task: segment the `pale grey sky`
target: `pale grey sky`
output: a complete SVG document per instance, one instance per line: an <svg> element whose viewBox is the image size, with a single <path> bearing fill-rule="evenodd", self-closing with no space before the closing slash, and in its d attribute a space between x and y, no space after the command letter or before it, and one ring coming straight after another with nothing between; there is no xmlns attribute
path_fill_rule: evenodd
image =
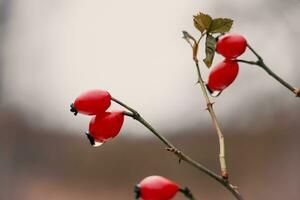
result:
<svg viewBox="0 0 300 200"><path fill-rule="evenodd" d="M184 0L179 1L169 0L154 0L150 1L132 0L123 1L115 0L88 1L84 0L12 0L9 17L6 23L5 39L2 45L4 93L4 106L13 106L24 111L29 120L35 119L39 125L54 126L74 129L78 134L87 128L88 117L81 116L74 119L68 110L70 104L78 94L86 90L97 88L109 90L112 95L134 107L158 128L162 130L173 130L188 126L205 126L211 123L209 115L204 110L204 100L196 83L196 75L189 47L181 37L181 31L186 30L194 35L198 35L193 26L192 16L199 11L207 12L215 17L229 17L235 20L232 32L243 34L251 45L263 56L267 64L276 72L293 84L300 86L299 47L299 1L293 0L283 2L279 1L203 0ZM296 106L296 101L288 91L265 74L262 70L241 64L239 75L235 83L224 92L216 101L215 108L222 124L245 124L252 116L251 111L257 109L257 99L271 98L272 102L264 107L268 113L276 106ZM123 131L139 132L143 127L127 119ZM208 69L203 68L205 80ZM215 64L222 59L216 56ZM252 54L247 54L244 58L250 58ZM232 123L238 119L240 123Z"/></svg>

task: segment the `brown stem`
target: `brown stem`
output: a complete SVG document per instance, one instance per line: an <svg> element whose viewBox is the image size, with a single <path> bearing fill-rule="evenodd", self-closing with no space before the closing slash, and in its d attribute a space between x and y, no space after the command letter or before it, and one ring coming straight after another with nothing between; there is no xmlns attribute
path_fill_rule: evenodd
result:
<svg viewBox="0 0 300 200"><path fill-rule="evenodd" d="M255 61L237 60L237 61L253 65L256 65L260 67L265 70L268 74L292 92L293 92L296 97L300 97L300 89L294 87L287 82L285 81L271 70L264 62L261 56L248 44L247 46L257 58L258 59L255 63Z"/></svg>
<svg viewBox="0 0 300 200"><path fill-rule="evenodd" d="M215 126L219 141L219 159L221 170L221 174L224 179L228 179L229 177L228 178L229 175L227 171L225 153L225 145L224 136L221 130L221 128L218 120L213 108L213 103L211 102L206 89L205 84L202 78L198 59L194 52L198 52L198 45L204 34L203 33L198 41L198 44L194 46L193 51L193 59L195 63L197 71L198 78L198 82L202 91L204 97L207 105L207 109L209 112L211 116L214 127Z"/></svg>

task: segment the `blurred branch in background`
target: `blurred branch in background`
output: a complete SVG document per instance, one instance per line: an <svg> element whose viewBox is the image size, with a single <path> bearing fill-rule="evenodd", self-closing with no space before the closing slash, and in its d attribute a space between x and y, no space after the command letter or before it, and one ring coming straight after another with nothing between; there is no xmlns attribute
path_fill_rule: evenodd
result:
<svg viewBox="0 0 300 200"><path fill-rule="evenodd" d="M181 66L186 62L185 47L178 46L181 42L176 32L179 26L184 28L185 20L174 20L181 19L183 15L189 16L191 12L189 7L194 8L200 6L191 1L173 3L183 10L172 8L167 16L164 11L169 8L163 7L172 2L168 0L161 5L159 15L147 18L147 27L144 18L137 19L139 12L135 9L127 13L121 9L112 9L116 0L111 3L104 1L88 2L81 0L75 2L46 0L42 1L31 0L27 1L13 1L5 38L4 62L1 67L6 74L2 88L5 94L1 101L27 112L36 114L27 116L28 121L34 122L33 116L46 119L40 122L40 126L55 126L61 123L68 128L81 127L81 123L75 124L68 119L63 108L72 96L81 90L94 87L107 88L131 102L139 104L145 113L152 113L154 109L148 105L150 96L164 97L155 100L153 106L165 105L157 117L154 113L148 117L150 121L156 120L162 122L170 116L171 123L159 123L156 127L160 129L180 128L182 124L192 125L201 120L205 121L205 125L211 124L201 110L193 111L195 117L183 118L177 113L187 114L200 103L189 97L189 106L182 106L187 103L185 96L199 95L189 84L193 74ZM290 32L290 25L295 23L299 15L294 8L300 9L292 0L276 2L280 5L276 6L268 0L264 1L253 0L245 5L245 1L231 0L226 2L204 0L202 4L203 9L211 7L211 11L223 16L231 16L235 18L238 25L232 31L246 34L249 40L262 55L275 72L279 74L293 85L297 86L299 70L296 64L300 60L296 54L299 50ZM277 87L273 80L267 80L264 72L260 71L256 74L253 68L243 67L240 74L241 80L233 89L222 97L222 106L215 106L220 119L238 119L243 124L247 123L247 118L253 117L252 112L239 118L231 109L233 104L242 112L246 109L242 97L251 98L250 94L254 92L263 95L279 95L271 104L290 104L290 102L283 102L281 98L287 99L281 87ZM120 28L111 25L119 21L121 15L127 23L124 35L129 38L120 42L108 42L102 38L118 36ZM117 63L111 63L115 53L112 47L116 44L123 53ZM139 98L127 92L119 85L125 81L128 88L142 94ZM150 35L142 47L138 41L143 34ZM126 73L137 74L134 79L126 79L121 74ZM158 1L146 3L148 7L156 6ZM146 90L141 89L135 82L142 82ZM247 107L256 107L255 101L250 101ZM47 101L47 107L40 109L37 105L43 104ZM157 37L155 29L161 29L162 34ZM137 0L128 0L127 5L133 5ZM157 77L145 81L145 73L150 77ZM115 73L117 65L128 66L118 68L119 73ZM203 70L203 78L207 79L207 71ZM131 123L128 127L132 130L137 130ZM184 95L178 95L178 90L183 91ZM176 98L176 101L169 101L169 98ZM285 51L285 55L281 55L281 49ZM143 4L136 5L143 9ZM48 100L55 96L55 101ZM290 22L285 24L283 18ZM300 28L294 25L293 30ZM179 119L183 124L176 123ZM264 24L270 24L267 29ZM162 46L157 49L157 43ZM142 48L143 52L135 50ZM143 68L139 65L143 61ZM142 69L149 70L142 73ZM56 115L49 115L50 111ZM144 13L145 17L151 14ZM269 34L272 30L275 34ZM280 14L278 10L282 7ZM172 76L169 75L171 69Z"/></svg>
<svg viewBox="0 0 300 200"><path fill-rule="evenodd" d="M3 130L4 117L10 118L8 114L6 117L1 107L3 96L3 89L4 85L3 81L4 61L3 63L4 58L3 54L4 50L4 46L7 28L8 18L9 20L9 14L13 0L0 0L0 112L3 114L0 117L0 124L1 134L10 134L5 143L1 144L0 149L0 189L0 199L14 199L12 189L14 182L15 175L14 174L15 162L16 142L16 132L12 131L7 131Z"/></svg>
<svg viewBox="0 0 300 200"><path fill-rule="evenodd" d="M3 73L3 45L5 38L5 29L9 13L10 7L11 4L13 0L0 0L0 105L2 101L3 83L3 77L2 79Z"/></svg>
<svg viewBox="0 0 300 200"><path fill-rule="evenodd" d="M191 168L183 162L179 165L169 164L178 161L160 148L161 144L154 139L129 139L126 132L122 133L123 137L119 137L108 144L96 149L90 146L84 135L78 137L71 131L62 130L56 127L49 129L32 127L19 112L7 111L1 111L0 116L1 133L0 138L0 169L4 169L2 163L6 163L10 156L13 157L13 173L10 179L9 193L4 194L4 188L0 187L0 200L58 200L107 199L112 200L133 199L132 186L142 177L149 174L161 174L190 187L193 191L196 199L212 199L233 200L232 196L224 190L213 180ZM249 128L242 131L234 126L224 126L224 131L234 133L227 136L227 140L230 144L227 149L229 154L228 160L231 164L232 178L237 185L242 185L241 189L246 199L299 200L299 190L300 182L297 172L300 161L299 153L300 149L299 143L300 139L298 118L300 110L281 108L269 117L263 115L269 122L256 118L249 122ZM198 160L203 160L208 167L218 170L217 161L214 157L218 152L218 145L213 134L202 135L198 132L209 132L209 128L201 127L201 129L174 130L176 134L169 138ZM250 111L257 113L264 109L265 100L271 101L271 98L258 100L259 108ZM7 176L8 171L0 171L0 184L7 185L7 178L3 179L3 175ZM12 154L11 145L15 146ZM149 159L149 162L144 162L145 158ZM125 163L120 168L120 163ZM10 141L16 141L13 145ZM9 170L6 166L4 170Z"/></svg>

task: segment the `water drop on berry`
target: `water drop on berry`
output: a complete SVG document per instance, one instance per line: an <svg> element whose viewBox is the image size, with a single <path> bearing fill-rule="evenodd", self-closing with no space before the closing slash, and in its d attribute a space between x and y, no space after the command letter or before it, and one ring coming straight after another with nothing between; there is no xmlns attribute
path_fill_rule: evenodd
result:
<svg viewBox="0 0 300 200"><path fill-rule="evenodd" d="M213 97L217 97L223 92L221 91L213 91L209 94Z"/></svg>
<svg viewBox="0 0 300 200"><path fill-rule="evenodd" d="M95 141L93 145L91 146L96 147L98 147L104 144L106 142L101 142Z"/></svg>

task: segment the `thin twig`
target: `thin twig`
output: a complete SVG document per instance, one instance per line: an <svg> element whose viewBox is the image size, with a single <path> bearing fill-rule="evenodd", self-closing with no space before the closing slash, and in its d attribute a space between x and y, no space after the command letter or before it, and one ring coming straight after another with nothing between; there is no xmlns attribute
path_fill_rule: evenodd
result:
<svg viewBox="0 0 300 200"><path fill-rule="evenodd" d="M198 39L198 44L194 46L193 51L193 59L195 63L197 71L198 78L198 82L202 91L204 97L207 105L207 109L211 115L212 121L216 129L219 141L219 159L221 170L221 174L224 179L228 179L228 175L229 176L227 171L225 153L225 145L224 136L221 130L221 128L218 120L213 108L213 103L211 102L206 89L205 84L202 78L200 69L199 64L198 58L197 57L197 53L195 56L195 52L198 52L198 49L199 43L204 35L205 34L201 34L201 36L199 40Z"/></svg>
<svg viewBox="0 0 300 200"><path fill-rule="evenodd" d="M187 163L197 169L206 174L217 181L221 184L236 197L237 200L243 200L242 196L239 193L229 182L229 181L218 175L201 164L191 158L178 149L169 141L156 130L134 109L130 107L124 103L112 97L111 99L131 112L125 111L123 111L123 114L132 118L136 120L142 124L152 132L161 142L165 144L167 148L165 149L171 152L181 160L185 161Z"/></svg>
<svg viewBox="0 0 300 200"><path fill-rule="evenodd" d="M239 59L238 59L235 61L248 64L252 65L256 65L257 63L258 62L245 60Z"/></svg>
<svg viewBox="0 0 300 200"><path fill-rule="evenodd" d="M130 111L134 114L137 114L138 112L132 108L128 106L122 102L117 99L115 99L115 98L111 96L111 100L115 102L125 108Z"/></svg>
<svg viewBox="0 0 300 200"><path fill-rule="evenodd" d="M300 89L294 87L287 82L285 81L271 70L264 62L261 56L248 44L247 46L250 50L257 58L258 59L255 63L255 61L237 60L239 62L248 63L246 64L256 65L260 67L266 71L269 75L275 79L284 86L288 89L295 94L296 97L300 97Z"/></svg>

